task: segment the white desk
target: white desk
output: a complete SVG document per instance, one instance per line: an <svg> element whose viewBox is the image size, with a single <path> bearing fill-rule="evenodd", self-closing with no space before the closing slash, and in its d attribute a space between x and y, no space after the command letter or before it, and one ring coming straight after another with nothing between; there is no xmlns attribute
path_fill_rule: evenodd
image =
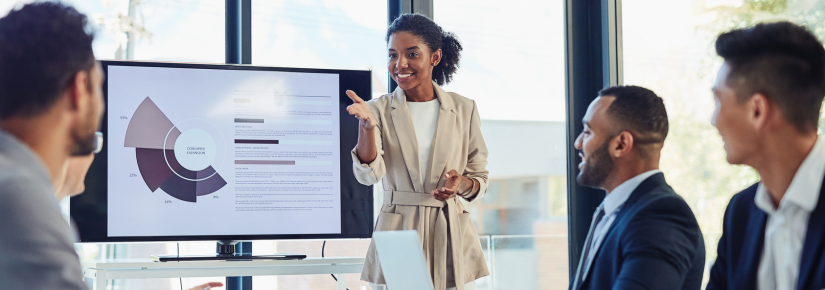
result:
<svg viewBox="0 0 825 290"><path fill-rule="evenodd" d="M148 259L117 260L88 261L83 263L83 273L85 278L95 279L96 290L106 290L107 281L111 279L173 278L184 277L254 276L277 275L298 275L337 274L338 282L337 290L346 290L346 274L353 273L361 273L365 258L343 257L329 257L327 258L308 258L301 260L265 260L243 261L204 261L182 262L155 262Z"/></svg>

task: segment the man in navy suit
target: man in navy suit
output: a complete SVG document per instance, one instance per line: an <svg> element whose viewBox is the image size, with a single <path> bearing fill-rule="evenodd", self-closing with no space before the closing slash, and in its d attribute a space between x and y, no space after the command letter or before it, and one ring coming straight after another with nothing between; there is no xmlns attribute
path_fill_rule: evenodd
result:
<svg viewBox="0 0 825 290"><path fill-rule="evenodd" d="M724 142L728 163L752 166L763 180L733 196L727 208L716 260L711 270L707 289L825 289L825 196L822 192L825 173L825 142L818 138L817 131L820 110L825 92L825 50L817 38L803 27L787 22L768 24L758 24L750 28L736 30L720 35L716 42L716 51L725 60L719 71L713 90L716 106L712 122L718 130Z"/></svg>
<svg viewBox="0 0 825 290"><path fill-rule="evenodd" d="M590 105L583 119L584 129L574 143L582 159L577 181L583 185L606 190L607 195L595 213L576 274L570 284L570 290L589 289L648 289L671 290L675 289L696 290L701 288L705 257L703 237L695 217L688 205L666 182L663 173L658 170L660 155L668 130L668 118L662 99L648 89L632 86L604 88Z"/></svg>

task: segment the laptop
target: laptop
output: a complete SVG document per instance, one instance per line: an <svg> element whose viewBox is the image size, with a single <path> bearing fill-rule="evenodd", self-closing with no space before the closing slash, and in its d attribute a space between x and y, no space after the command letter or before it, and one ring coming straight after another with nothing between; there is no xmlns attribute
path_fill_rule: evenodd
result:
<svg viewBox="0 0 825 290"><path fill-rule="evenodd" d="M378 231L373 233L373 237L380 262L388 288L394 290L434 290L431 277L424 256L418 232L413 230L411 231Z"/></svg>

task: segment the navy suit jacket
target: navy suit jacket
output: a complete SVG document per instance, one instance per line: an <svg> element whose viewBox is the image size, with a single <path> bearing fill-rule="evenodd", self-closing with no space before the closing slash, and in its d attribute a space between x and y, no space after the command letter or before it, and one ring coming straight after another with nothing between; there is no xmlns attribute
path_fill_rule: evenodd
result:
<svg viewBox="0 0 825 290"><path fill-rule="evenodd" d="M767 214L756 206L755 199L757 183L733 196L726 210L723 227L723 234L718 245L718 253L716 261L711 270L707 290L734 289L757 289L757 274L763 250ZM823 186L820 190L819 202L811 213L802 251L800 269L796 289L825 289L825 191Z"/></svg>
<svg viewBox="0 0 825 290"><path fill-rule="evenodd" d="M597 251L588 274L581 284L580 289L614 289L699 290L701 286L705 261L705 250L703 237L695 217L688 205L666 182L663 173L657 173L644 181L634 190L620 210Z"/></svg>

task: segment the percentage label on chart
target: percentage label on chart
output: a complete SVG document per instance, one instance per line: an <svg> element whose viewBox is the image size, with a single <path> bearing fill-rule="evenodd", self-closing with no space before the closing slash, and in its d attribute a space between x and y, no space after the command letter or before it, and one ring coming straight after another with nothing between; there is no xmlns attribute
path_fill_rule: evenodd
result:
<svg viewBox="0 0 825 290"><path fill-rule="evenodd" d="M122 120L126 120L129 118L126 116L120 116L120 119Z"/></svg>
<svg viewBox="0 0 825 290"><path fill-rule="evenodd" d="M216 196L213 196L213 199L217 199L220 197Z"/></svg>
<svg viewBox="0 0 825 290"><path fill-rule="evenodd" d="M173 202L170 200L165 200L165 203L169 204Z"/></svg>
<svg viewBox="0 0 825 290"><path fill-rule="evenodd" d="M138 175L134 173L130 173L129 176L130 177L137 177Z"/></svg>

